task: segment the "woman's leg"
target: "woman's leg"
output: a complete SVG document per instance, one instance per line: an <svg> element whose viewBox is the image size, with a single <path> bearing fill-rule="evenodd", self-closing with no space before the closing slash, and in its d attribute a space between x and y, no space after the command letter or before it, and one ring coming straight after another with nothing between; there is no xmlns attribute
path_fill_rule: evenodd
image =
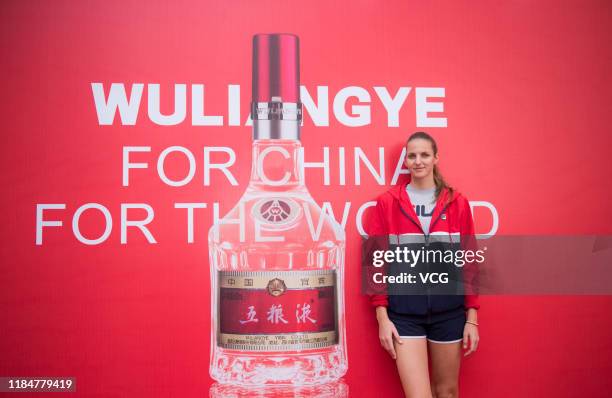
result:
<svg viewBox="0 0 612 398"><path fill-rule="evenodd" d="M461 358L461 341L449 343L439 343L428 341L429 353L431 358L432 380L431 386L433 393L433 397L438 398L458 398L458 382Z"/></svg>
<svg viewBox="0 0 612 398"><path fill-rule="evenodd" d="M406 397L411 398L431 398L432 394L430 386L428 366L427 341L424 337L420 338L404 338L402 344L395 343L395 348L397 356L396 362L402 385Z"/></svg>

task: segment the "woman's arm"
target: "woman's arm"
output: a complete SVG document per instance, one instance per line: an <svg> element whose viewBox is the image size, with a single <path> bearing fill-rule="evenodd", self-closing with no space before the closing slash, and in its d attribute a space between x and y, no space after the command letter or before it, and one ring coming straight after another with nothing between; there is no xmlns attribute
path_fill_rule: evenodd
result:
<svg viewBox="0 0 612 398"><path fill-rule="evenodd" d="M478 319L477 315L478 311L474 308L468 308L466 314L466 323L464 327L463 340L463 348L467 350L464 354L465 357L476 351L478 347L479 342Z"/></svg>
<svg viewBox="0 0 612 398"><path fill-rule="evenodd" d="M474 308L468 308L466 314L466 318L467 322L478 324L478 310Z"/></svg>
<svg viewBox="0 0 612 398"><path fill-rule="evenodd" d="M463 268L463 280L465 295L465 307L467 311L470 308L478 310L480 307L478 291L478 283L479 265L476 261L466 262ZM460 219L460 227L461 247L463 251L468 250L476 252L478 248L472 214L469 202L466 198L462 198L463 200Z"/></svg>
<svg viewBox="0 0 612 398"><path fill-rule="evenodd" d="M478 317L478 310L480 307L478 291L478 283L479 265L474 261L464 264L463 274L464 278L466 317L466 323L464 327L463 340L463 348L467 350L464 355L469 355L477 350L479 342ZM476 239L472 214L469 201L465 199L461 222L461 245L463 250L477 251L478 247Z"/></svg>
<svg viewBox="0 0 612 398"><path fill-rule="evenodd" d="M379 268L374 267L372 259L374 251L388 250L388 231L384 217L383 205L379 198L374 210L366 221L368 237L364 240L362 249L364 273L365 273L367 287L370 298L370 302L373 307L386 307L388 304L388 298L385 285L374 283L373 276L376 273L385 273L385 267Z"/></svg>
<svg viewBox="0 0 612 398"><path fill-rule="evenodd" d="M395 326L389 318L387 312L387 308L384 306L377 306L376 309L376 316L379 326L379 336L380 342L384 349L390 354L393 359L396 359L397 357L394 345L394 340L399 344L403 343L399 335Z"/></svg>

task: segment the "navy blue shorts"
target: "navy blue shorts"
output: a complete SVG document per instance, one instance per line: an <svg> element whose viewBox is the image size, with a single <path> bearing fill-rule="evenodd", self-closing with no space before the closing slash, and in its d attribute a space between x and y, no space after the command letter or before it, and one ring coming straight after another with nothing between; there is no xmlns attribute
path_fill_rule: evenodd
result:
<svg viewBox="0 0 612 398"><path fill-rule="evenodd" d="M466 317L464 308L459 309L442 313L423 315L412 315L396 313L392 311L388 311L389 318L395 326L399 334L400 338L426 338L428 341L436 343L454 343L462 340Z"/></svg>

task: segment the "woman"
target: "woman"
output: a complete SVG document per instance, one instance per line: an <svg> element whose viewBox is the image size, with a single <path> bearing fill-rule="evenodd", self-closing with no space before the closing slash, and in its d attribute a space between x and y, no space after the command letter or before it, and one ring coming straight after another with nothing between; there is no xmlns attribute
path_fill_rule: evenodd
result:
<svg viewBox="0 0 612 398"><path fill-rule="evenodd" d="M454 263L442 262L439 258L430 262L420 259L413 264L399 263L387 264L386 272L391 275L406 271L415 275L414 283L398 287L388 282L383 289L386 294L372 295L370 300L376 308L381 346L395 359L405 394L411 398L458 397L458 380L462 347L466 356L476 351L479 342L477 311L479 307L477 294L473 288L477 276L476 265L472 262L459 267ZM416 132L407 139L405 164L410 173L410 181L393 188L379 197L369 228L370 237L382 238L386 249L432 250L453 251L476 249L472 216L468 200L446 184L438 169L438 150L435 140L425 132ZM422 282L420 275L434 274L449 274L449 280L462 283L440 283ZM431 382L427 359L431 360Z"/></svg>

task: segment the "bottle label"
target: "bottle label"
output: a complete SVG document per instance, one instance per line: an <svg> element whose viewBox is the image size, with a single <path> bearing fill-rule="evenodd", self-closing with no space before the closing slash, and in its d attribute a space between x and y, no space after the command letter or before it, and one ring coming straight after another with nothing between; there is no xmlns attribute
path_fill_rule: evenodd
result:
<svg viewBox="0 0 612 398"><path fill-rule="evenodd" d="M336 303L336 274L334 270L317 270L313 271L219 271L219 305L218 322L219 326L218 345L224 348L252 351L287 351L322 348L338 343Z"/></svg>

